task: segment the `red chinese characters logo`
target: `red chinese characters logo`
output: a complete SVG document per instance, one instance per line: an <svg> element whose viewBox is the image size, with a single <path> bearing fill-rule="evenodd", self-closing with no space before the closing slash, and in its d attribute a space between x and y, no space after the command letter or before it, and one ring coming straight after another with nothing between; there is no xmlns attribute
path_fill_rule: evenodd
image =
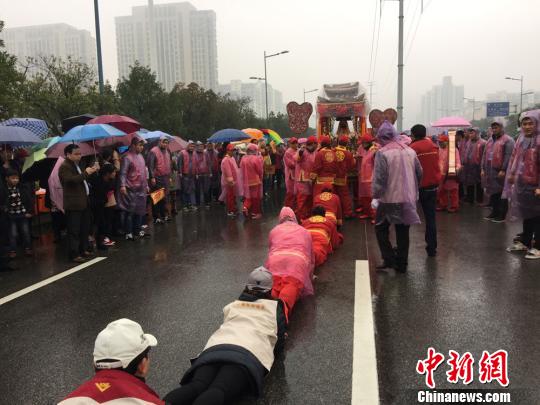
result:
<svg viewBox="0 0 540 405"><path fill-rule="evenodd" d="M447 381L454 384L459 382L459 380L463 380L463 383L466 385L470 384L473 380L473 369L474 359L471 353L467 352L461 357L458 353L450 349L449 354L450 357L446 363L450 366L450 370L446 372L447 376Z"/></svg>
<svg viewBox="0 0 540 405"><path fill-rule="evenodd" d="M486 384L496 381L503 387L509 386L508 367L508 353L504 350L499 350L491 354L487 351L483 351L482 356L478 363L479 383ZM447 363L449 367L446 373L448 383L456 384L462 381L463 384L467 385L474 381L474 357L469 351L462 355L454 350L449 350ZM416 369L417 373L425 376L425 381L427 386L432 389L436 387L434 374L437 369L444 361L445 357L442 353L438 353L434 348L430 347L427 352L427 358L417 362Z"/></svg>
<svg viewBox="0 0 540 405"><path fill-rule="evenodd" d="M427 359L418 361L416 368L416 371L420 374L424 374L427 376L425 378L427 386L431 388L435 388L434 372L444 360L444 356L440 353L436 352L434 348L430 347L428 350L428 355Z"/></svg>
<svg viewBox="0 0 540 405"><path fill-rule="evenodd" d="M505 350L499 350L491 354L484 350L479 365L479 378L480 382L485 384L494 381L498 381L500 385L506 387L509 383L508 372L507 368L508 354Z"/></svg>

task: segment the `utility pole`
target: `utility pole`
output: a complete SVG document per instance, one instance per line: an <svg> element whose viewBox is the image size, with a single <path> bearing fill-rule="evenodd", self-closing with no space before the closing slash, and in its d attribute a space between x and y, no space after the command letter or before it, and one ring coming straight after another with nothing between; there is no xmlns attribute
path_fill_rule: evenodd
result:
<svg viewBox="0 0 540 405"><path fill-rule="evenodd" d="M371 81L369 83L368 81L369 91L369 101L372 106L371 102L372 103L373 101L373 97L372 99L373 93L372 91L374 83L375 82Z"/></svg>
<svg viewBox="0 0 540 405"><path fill-rule="evenodd" d="M266 51L264 51L264 69L265 89L265 106L266 120L268 124L269 113L268 115L268 90L267 71L267 60Z"/></svg>
<svg viewBox="0 0 540 405"><path fill-rule="evenodd" d="M158 74L157 69L158 71L157 50L157 46L155 32L154 9L154 4L153 0L148 0L148 9L149 31L149 65L153 73Z"/></svg>
<svg viewBox="0 0 540 405"><path fill-rule="evenodd" d="M94 0L95 21L96 39L97 57L98 71L99 89L101 95L104 91L103 67L102 60L101 41L100 28L99 11L99 7L98 0Z"/></svg>
<svg viewBox="0 0 540 405"><path fill-rule="evenodd" d="M403 84L404 62L403 58L404 50L404 0L399 0L399 29L398 52L398 83L397 106L397 111L398 115L397 122L397 129L400 133L402 131L403 123Z"/></svg>

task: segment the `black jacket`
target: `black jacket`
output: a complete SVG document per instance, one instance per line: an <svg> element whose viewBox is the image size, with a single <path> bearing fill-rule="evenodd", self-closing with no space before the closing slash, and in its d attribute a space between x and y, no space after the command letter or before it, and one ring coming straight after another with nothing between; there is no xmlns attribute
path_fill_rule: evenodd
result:
<svg viewBox="0 0 540 405"><path fill-rule="evenodd" d="M33 215L35 210L35 195L32 183L19 183L18 186L24 208L26 209L26 212ZM2 213L6 213L7 206L8 200L8 193L7 184L0 182L0 209Z"/></svg>

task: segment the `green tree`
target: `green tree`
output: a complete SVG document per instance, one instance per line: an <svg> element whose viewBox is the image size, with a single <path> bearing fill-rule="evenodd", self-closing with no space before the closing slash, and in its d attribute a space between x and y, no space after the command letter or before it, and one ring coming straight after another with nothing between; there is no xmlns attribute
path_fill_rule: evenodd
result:
<svg viewBox="0 0 540 405"><path fill-rule="evenodd" d="M119 111L126 115L138 120L143 127L151 130L160 129L161 125L165 121L168 111L167 103L168 99L167 94L157 80L155 75L149 68L142 66L137 62L131 69L127 78L123 78L118 81L116 93L119 105Z"/></svg>
<svg viewBox="0 0 540 405"><path fill-rule="evenodd" d="M43 57L36 59L27 59L26 72L27 77L22 86L21 97L25 115L43 119L48 122L53 132L59 133L62 119L71 116L78 115L94 111L95 107L93 101L97 98L96 93L95 72L87 65L69 58L64 60L53 57ZM27 76L30 71L31 75Z"/></svg>
<svg viewBox="0 0 540 405"><path fill-rule="evenodd" d="M0 40L0 120L6 119L14 115L17 110L20 103L19 96L19 91L23 76L17 69L17 59L3 50L4 42ZM4 22L0 20L0 32L3 30Z"/></svg>

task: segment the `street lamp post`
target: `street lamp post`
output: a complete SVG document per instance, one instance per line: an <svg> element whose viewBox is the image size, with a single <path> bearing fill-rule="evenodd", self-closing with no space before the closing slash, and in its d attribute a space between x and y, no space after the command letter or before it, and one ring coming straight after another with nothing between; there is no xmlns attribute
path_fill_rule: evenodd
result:
<svg viewBox="0 0 540 405"><path fill-rule="evenodd" d="M286 50L273 54L267 55L265 50L264 53L264 70L265 74L264 78L265 82L265 103L266 119L268 122L268 90L267 69L267 65L266 60L269 58L288 53L290 51Z"/></svg>
<svg viewBox="0 0 540 405"><path fill-rule="evenodd" d="M94 0L95 21L96 39L97 56L98 72L99 88L100 94L103 94L104 88L103 68L102 63L101 39L100 31L99 8L98 0Z"/></svg>
<svg viewBox="0 0 540 405"><path fill-rule="evenodd" d="M463 97L463 99L468 101L472 101L473 105L472 121L476 120L475 119L476 102L475 97L471 98Z"/></svg>
<svg viewBox="0 0 540 405"><path fill-rule="evenodd" d="M520 81L520 115L523 111L523 82L524 78L522 74L520 78L509 77L511 76L508 76L504 78L507 80Z"/></svg>
<svg viewBox="0 0 540 405"><path fill-rule="evenodd" d="M318 89L314 89L306 91L304 87L303 92L303 102L306 102L306 94L318 91Z"/></svg>

